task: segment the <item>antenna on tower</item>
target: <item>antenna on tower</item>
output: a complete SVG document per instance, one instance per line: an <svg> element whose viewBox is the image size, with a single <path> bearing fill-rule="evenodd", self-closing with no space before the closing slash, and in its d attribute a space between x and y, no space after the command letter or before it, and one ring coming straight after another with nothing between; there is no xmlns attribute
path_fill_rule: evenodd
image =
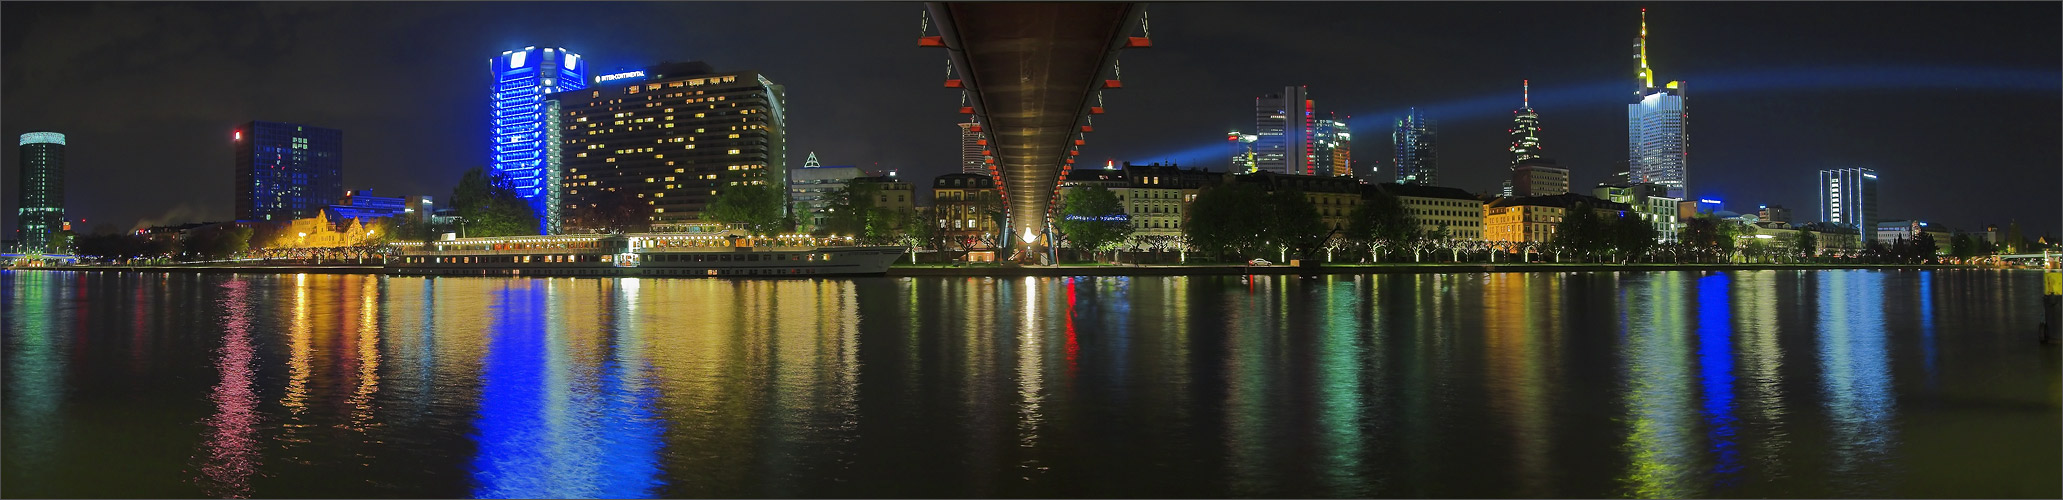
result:
<svg viewBox="0 0 2063 500"><path fill-rule="evenodd" d="M1523 108L1530 109L1530 86L1529 79L1522 80L1522 94L1523 98L1522 105Z"/></svg>

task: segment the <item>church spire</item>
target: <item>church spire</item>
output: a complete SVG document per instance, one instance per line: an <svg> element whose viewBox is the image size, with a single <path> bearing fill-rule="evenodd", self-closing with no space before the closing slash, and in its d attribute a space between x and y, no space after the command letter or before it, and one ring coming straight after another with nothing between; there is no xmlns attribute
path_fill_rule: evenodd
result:
<svg viewBox="0 0 2063 500"><path fill-rule="evenodd" d="M1648 64L1646 46L1647 29L1646 20L1646 10L1642 7L1639 36L1636 42L1637 53L1635 57L1639 62L1638 76L1640 87L1636 93L1644 93L1648 90L1654 88L1654 80L1652 71Z"/></svg>

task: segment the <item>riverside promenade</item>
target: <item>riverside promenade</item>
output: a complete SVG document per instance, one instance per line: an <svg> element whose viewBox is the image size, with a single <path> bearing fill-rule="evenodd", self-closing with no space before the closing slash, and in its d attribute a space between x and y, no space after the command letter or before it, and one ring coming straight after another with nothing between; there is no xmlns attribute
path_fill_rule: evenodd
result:
<svg viewBox="0 0 2063 500"><path fill-rule="evenodd" d="M1528 264L1450 263L1399 263L1395 264L1339 264L1301 267L1285 265L1254 266L1232 265L1136 265L1074 264L1043 266L976 266L900 265L887 271L890 277L965 277L1074 276L1181 276L1204 275L1336 275L1541 272L1708 271L1763 270L1896 269L1985 269L1966 265L1876 264L1594 264L1532 263Z"/></svg>
<svg viewBox="0 0 2063 500"><path fill-rule="evenodd" d="M1967 265L1880 264L1634 264L1628 265L1556 263L1399 263L1395 264L1339 264L1301 267L1285 265L1253 266L1227 264L1149 265L1076 264L1015 266L981 265L973 266L899 265L886 271L888 277L1165 276L1259 275L1352 275L1399 274L1549 272L1727 271L1746 270L1919 269L2002 269ZM385 274L385 266L377 264L243 265L202 264L198 265L74 266L35 269L81 271L281 274Z"/></svg>

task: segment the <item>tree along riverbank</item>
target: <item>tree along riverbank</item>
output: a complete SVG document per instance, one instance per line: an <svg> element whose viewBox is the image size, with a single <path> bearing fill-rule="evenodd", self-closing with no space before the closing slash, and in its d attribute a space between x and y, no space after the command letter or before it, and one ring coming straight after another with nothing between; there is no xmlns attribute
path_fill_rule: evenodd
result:
<svg viewBox="0 0 2063 500"><path fill-rule="evenodd" d="M1965 265L1878 264L1565 264L1542 263L1522 264L1447 263L1400 264L1339 264L1305 267L1284 265L1250 266L1223 264L1168 265L1129 265L1083 264L1048 266L977 266L899 265L886 272L890 277L955 276L1017 277L1024 276L1172 276L1195 275L1326 275L1527 272L1597 272L1874 269L1879 270L1984 269L2008 269ZM61 271L240 273L384 274L385 268L380 265L235 265L210 264L206 265L85 266L38 268L33 269Z"/></svg>

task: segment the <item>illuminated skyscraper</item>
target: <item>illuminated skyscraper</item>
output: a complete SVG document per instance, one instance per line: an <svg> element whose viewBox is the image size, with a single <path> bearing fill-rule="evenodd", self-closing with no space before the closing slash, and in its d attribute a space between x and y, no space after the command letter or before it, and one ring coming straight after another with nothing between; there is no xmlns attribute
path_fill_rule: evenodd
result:
<svg viewBox="0 0 2063 500"><path fill-rule="evenodd" d="M1393 134L1395 182L1399 184L1428 185L1437 185L1438 179L1436 128L1434 122L1412 107L1408 114L1396 121Z"/></svg>
<svg viewBox="0 0 2063 500"><path fill-rule="evenodd" d="M236 168L236 218L248 221L281 221L314 217L343 196L341 177L342 154L341 131L292 123L252 121L238 127L233 134Z"/></svg>
<svg viewBox="0 0 2063 500"><path fill-rule="evenodd" d="M20 169L18 189L18 241L22 252L62 252L54 243L59 243L58 233L64 228L64 165L66 138L62 133L39 131L20 135Z"/></svg>
<svg viewBox="0 0 2063 500"><path fill-rule="evenodd" d="M960 153L961 173L987 175L988 171L984 153L986 146L983 142L983 133L976 131L974 123L960 123Z"/></svg>
<svg viewBox="0 0 2063 500"><path fill-rule="evenodd" d="M785 197L788 193L785 130L785 89L757 71L716 71L705 62L663 63L643 69L595 76L587 89L555 93L550 98L561 107L565 199L560 208L568 210L628 199L655 231L694 231L720 229L723 224L700 218L707 205L730 186L771 185ZM567 219L567 229L602 229L597 220Z"/></svg>
<svg viewBox="0 0 2063 500"><path fill-rule="evenodd" d="M1351 163L1351 132L1345 120L1326 119L1315 121L1313 141L1313 152L1311 164L1312 175L1343 177L1352 176Z"/></svg>
<svg viewBox="0 0 2063 500"><path fill-rule="evenodd" d="M1256 98L1256 140L1254 150L1255 168L1259 171L1304 175L1308 175L1312 168L1314 115L1313 102L1307 94L1307 89L1301 86L1289 86L1280 93L1269 94Z"/></svg>
<svg viewBox="0 0 2063 500"><path fill-rule="evenodd" d="M1876 235L1878 187L1878 176L1872 168L1839 168L1820 171L1822 221L1852 226L1863 241L1874 241Z"/></svg>
<svg viewBox="0 0 2063 500"><path fill-rule="evenodd" d="M1539 133L1539 115L1530 105L1530 81L1525 79L1522 83L1522 107L1514 111L1513 126L1508 131L1511 137L1511 144L1509 151L1512 157L1510 166L1514 167L1529 160L1542 157Z"/></svg>
<svg viewBox="0 0 2063 500"><path fill-rule="evenodd" d="M539 48L532 46L516 51L506 51L489 62L493 79L491 125L491 173L499 176L522 197L529 201L540 222L541 234L555 234L562 221L558 208L562 182L559 163L560 128L554 120L558 113L551 109L554 103L546 98L547 94L587 88L586 65L580 56L560 48Z"/></svg>
<svg viewBox="0 0 2063 500"><path fill-rule="evenodd" d="M1629 174L1631 182L1660 184L1667 188L1669 197L1684 198L1687 190L1688 151L1687 100L1683 81L1671 81L1662 87L1655 87L1653 73L1648 64L1645 40L1647 33L1643 8L1640 35L1636 41L1638 68L1636 94L1640 101L1628 105L1629 129Z"/></svg>

